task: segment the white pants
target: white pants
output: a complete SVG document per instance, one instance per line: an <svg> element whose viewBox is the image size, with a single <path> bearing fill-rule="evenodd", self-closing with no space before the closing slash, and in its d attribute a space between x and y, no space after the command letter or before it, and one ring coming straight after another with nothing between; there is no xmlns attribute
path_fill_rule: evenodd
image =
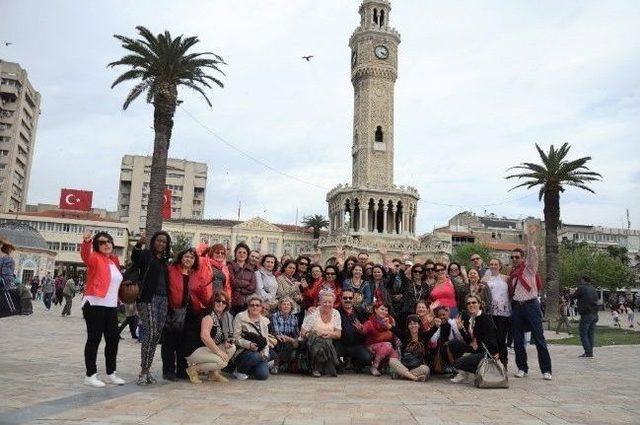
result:
<svg viewBox="0 0 640 425"><path fill-rule="evenodd" d="M197 365L198 371L202 372L219 371L227 366L228 362L223 360L221 357L213 353L207 346L196 349L190 356L185 358L190 366ZM227 349L223 345L218 347L226 352L226 353L230 359L232 357L236 350L235 344Z"/></svg>

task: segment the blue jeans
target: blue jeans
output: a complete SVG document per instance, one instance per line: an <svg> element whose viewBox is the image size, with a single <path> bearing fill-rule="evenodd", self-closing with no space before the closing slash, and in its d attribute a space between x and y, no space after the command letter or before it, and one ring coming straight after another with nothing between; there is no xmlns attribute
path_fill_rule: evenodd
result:
<svg viewBox="0 0 640 425"><path fill-rule="evenodd" d="M542 323L542 313L538 299L534 299L523 303L513 302L511 319L512 324L515 358L518 369L528 373L527 356L524 340L524 333L528 331L531 332L531 340L535 343L538 355L538 362L542 373L551 373L552 369L551 360L545 339Z"/></svg>
<svg viewBox="0 0 640 425"><path fill-rule="evenodd" d="M591 314L581 315L579 325L579 330L581 342L584 349L585 354L589 355L593 355L594 342L595 328L598 321L598 313Z"/></svg>
<svg viewBox="0 0 640 425"><path fill-rule="evenodd" d="M266 380L269 376L269 370L267 362L262 357L261 353L245 350L236 357L236 368L238 372L248 375L258 380Z"/></svg>

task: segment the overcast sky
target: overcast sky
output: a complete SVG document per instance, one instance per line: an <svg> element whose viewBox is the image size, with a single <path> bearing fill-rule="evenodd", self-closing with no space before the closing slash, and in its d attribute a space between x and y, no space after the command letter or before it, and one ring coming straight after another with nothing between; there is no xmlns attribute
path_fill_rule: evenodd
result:
<svg viewBox="0 0 640 425"><path fill-rule="evenodd" d="M211 130L204 129L183 110L177 112L169 156L207 162L209 169L205 216L209 218L234 218L242 200L242 219L258 215L275 222L293 223L297 214L327 213L326 191L268 170L219 141L209 130L277 170L327 189L350 181L353 105L348 38L359 23L357 0L96 1L86 2L66 1L0 0L0 40L14 42L10 47L0 43L0 59L18 62L28 70L31 82L43 97L28 202L56 203L61 187L94 190L94 206L116 209L120 161L123 154L151 154L153 140L151 107L140 98L126 112L120 107L131 86L123 85L111 91L110 84L125 69L107 69L105 65L125 54L112 34L135 35L135 25L146 25L151 31L200 36L199 50L211 50L226 58L225 88L212 90L213 108L188 91L179 92L185 109ZM570 188L561 198L562 218L565 222L621 227L628 207L633 227L640 228L640 1L458 1L394 0L390 23L402 34L395 102L395 183L415 185L420 192L418 232L428 232L460 211L492 212L500 216L543 216L536 191L507 191L513 184L504 179L506 168L523 161L538 161L534 145L571 143L573 157L592 155L591 168L604 174L604 181L593 185L597 195ZM308 63L299 57L309 54L316 56Z"/></svg>

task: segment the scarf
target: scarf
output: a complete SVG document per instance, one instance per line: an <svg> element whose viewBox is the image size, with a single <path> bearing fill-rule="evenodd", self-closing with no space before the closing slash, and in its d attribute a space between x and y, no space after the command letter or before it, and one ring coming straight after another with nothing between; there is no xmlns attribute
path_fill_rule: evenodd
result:
<svg viewBox="0 0 640 425"><path fill-rule="evenodd" d="M524 277L524 272L526 265L523 261L520 265L511 272L508 279L509 291L511 297L515 291L515 288L518 282L526 289L524 290L530 291L531 287L529 283ZM538 273L535 274L536 286L539 292L542 287L542 283Z"/></svg>
<svg viewBox="0 0 640 425"><path fill-rule="evenodd" d="M228 267L226 261L219 261L209 257L202 257L200 259L207 258L210 265L214 268L222 272L225 277L224 290L231 299L231 288L230 275Z"/></svg>

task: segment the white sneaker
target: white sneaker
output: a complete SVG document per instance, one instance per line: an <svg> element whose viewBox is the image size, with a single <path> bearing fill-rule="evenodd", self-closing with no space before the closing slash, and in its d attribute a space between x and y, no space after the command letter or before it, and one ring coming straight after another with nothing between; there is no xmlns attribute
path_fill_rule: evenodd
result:
<svg viewBox="0 0 640 425"><path fill-rule="evenodd" d="M521 378L527 377L528 375L528 373L523 371L524 370L518 370L515 374L514 372L514 377Z"/></svg>
<svg viewBox="0 0 640 425"><path fill-rule="evenodd" d="M112 374L108 375L107 376L107 381L112 384L119 385L124 385L125 383L125 381L123 379L116 375L116 374L115 370Z"/></svg>
<svg viewBox="0 0 640 425"><path fill-rule="evenodd" d="M468 372L463 371L459 371L456 376L450 379L450 382L455 383L465 383L469 382L471 373L470 375Z"/></svg>
<svg viewBox="0 0 640 425"><path fill-rule="evenodd" d="M96 373L92 375L84 378L84 383L87 385L98 388L105 387L105 383L99 379L98 380L97 373Z"/></svg>
<svg viewBox="0 0 640 425"><path fill-rule="evenodd" d="M238 380L246 380L248 379L248 375L246 374L235 371L234 373L233 371L233 376Z"/></svg>
<svg viewBox="0 0 640 425"><path fill-rule="evenodd" d="M545 380L549 380L549 381L553 379L551 373L545 372L547 373L543 373L543 379Z"/></svg>

